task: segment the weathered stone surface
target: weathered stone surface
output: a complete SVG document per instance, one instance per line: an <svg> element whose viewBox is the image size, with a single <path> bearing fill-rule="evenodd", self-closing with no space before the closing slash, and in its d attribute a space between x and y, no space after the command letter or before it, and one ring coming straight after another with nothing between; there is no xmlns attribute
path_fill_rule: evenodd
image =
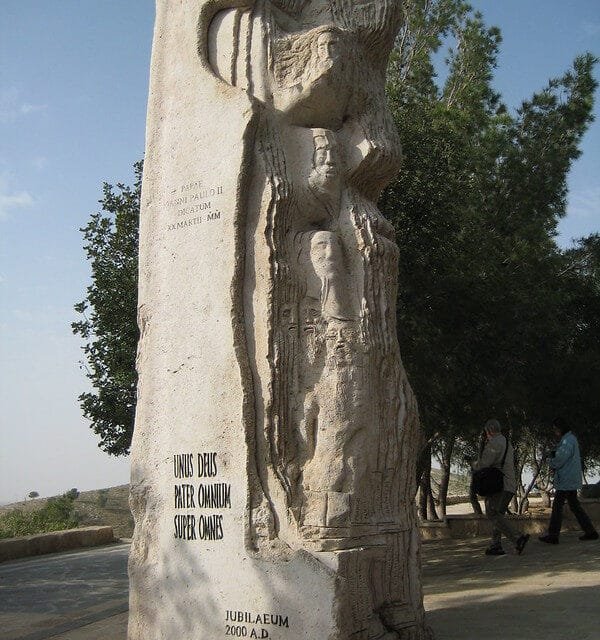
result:
<svg viewBox="0 0 600 640"><path fill-rule="evenodd" d="M413 502L418 423L415 404L400 360L395 323L397 252L392 228L376 207L378 196L398 167L400 152L383 93L387 57L402 16L396 0L265 0L249 4L210 0L158 1L153 52L140 237L139 396L132 455L131 502L136 524L131 556L130 640L244 637L298 640L418 640L426 638L419 573L419 539Z"/></svg>

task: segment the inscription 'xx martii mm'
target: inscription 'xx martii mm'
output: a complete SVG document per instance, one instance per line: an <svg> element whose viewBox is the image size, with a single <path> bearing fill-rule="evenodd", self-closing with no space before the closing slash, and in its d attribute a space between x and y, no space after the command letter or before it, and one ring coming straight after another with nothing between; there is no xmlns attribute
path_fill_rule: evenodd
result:
<svg viewBox="0 0 600 640"><path fill-rule="evenodd" d="M195 226L203 223L203 221L208 222L216 221L221 219L221 211L216 210L209 213L203 217L199 215L192 218L181 220L167 225L167 231L173 231Z"/></svg>

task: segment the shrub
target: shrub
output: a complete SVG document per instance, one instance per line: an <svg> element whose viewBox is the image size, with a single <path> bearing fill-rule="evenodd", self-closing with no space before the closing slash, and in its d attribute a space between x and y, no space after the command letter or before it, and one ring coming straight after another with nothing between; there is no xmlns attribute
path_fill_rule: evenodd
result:
<svg viewBox="0 0 600 640"><path fill-rule="evenodd" d="M98 493L97 502L98 506L102 508L106 506L108 500L108 496L109 490L107 489L101 489Z"/></svg>
<svg viewBox="0 0 600 640"><path fill-rule="evenodd" d="M50 498L41 509L26 512L19 509L11 510L0 517L0 538L10 538L73 528L78 526L78 517L74 509L74 496L71 491L61 496Z"/></svg>

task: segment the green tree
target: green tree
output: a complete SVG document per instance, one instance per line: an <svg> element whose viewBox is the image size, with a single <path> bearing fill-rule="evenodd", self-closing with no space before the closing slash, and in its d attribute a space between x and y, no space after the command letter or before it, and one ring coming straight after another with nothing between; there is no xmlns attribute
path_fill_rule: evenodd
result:
<svg viewBox="0 0 600 640"><path fill-rule="evenodd" d="M551 352L550 365L539 372L538 401L545 409L540 418L541 423L545 418L547 423L554 417L561 415L567 420L578 435L585 464L589 468L596 466L600 459L600 235L594 234L578 240L575 245L561 254L562 261L557 268L557 276L554 281L557 302L553 309L553 320L557 330L546 348ZM536 434L541 442L548 439L552 435L540 428Z"/></svg>
<svg viewBox="0 0 600 640"><path fill-rule="evenodd" d="M405 160L402 172L384 193L380 206L396 227L400 252L399 337L404 359L419 402L426 439L445 472L439 487L443 511L451 463L459 455L476 452L478 435L484 420L494 414L510 426L517 441L524 423L540 424L543 402L539 392L539 379L557 353L553 345L564 331L550 311L561 304L562 289L555 286L563 258L553 239L558 219L564 214L567 174L591 117L595 84L591 73L596 60L588 54L577 58L572 70L551 82L511 116L490 84L501 39L498 29L486 27L482 17L463 2L407 0L408 19L391 60L387 92L403 145ZM445 40L454 43L448 54L445 82L438 83L431 58Z"/></svg>
<svg viewBox="0 0 600 640"><path fill-rule="evenodd" d="M73 332L84 339L83 350L86 358L83 366L94 390L82 394L79 398L84 415L91 421L91 427L100 439L99 446L110 455L123 455L129 452L134 423L137 378L135 364L138 333L136 319L137 297L138 230L142 171L142 161L134 165L135 179L133 187L119 183L115 186L103 184L102 212L92 214L90 221L82 230L85 242L84 248L91 267L91 281L85 300L75 305L75 310L83 316L81 320L72 324Z"/></svg>

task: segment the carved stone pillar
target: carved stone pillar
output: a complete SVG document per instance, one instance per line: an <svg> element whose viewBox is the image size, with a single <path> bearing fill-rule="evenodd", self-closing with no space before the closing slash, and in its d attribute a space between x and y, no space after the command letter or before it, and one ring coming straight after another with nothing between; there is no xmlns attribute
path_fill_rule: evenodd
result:
<svg viewBox="0 0 600 640"><path fill-rule="evenodd" d="M222 0L158 0L152 65L140 240L140 296L139 397L132 455L131 502L136 522L131 558L130 640L245 637L298 640L425 640L431 636L424 622L419 571L419 540L413 499L418 429L416 406L401 363L396 334L397 251L393 230L377 208L378 195L399 167L399 145L384 99L386 61L402 16L396 0L263 0L245 4Z"/></svg>

